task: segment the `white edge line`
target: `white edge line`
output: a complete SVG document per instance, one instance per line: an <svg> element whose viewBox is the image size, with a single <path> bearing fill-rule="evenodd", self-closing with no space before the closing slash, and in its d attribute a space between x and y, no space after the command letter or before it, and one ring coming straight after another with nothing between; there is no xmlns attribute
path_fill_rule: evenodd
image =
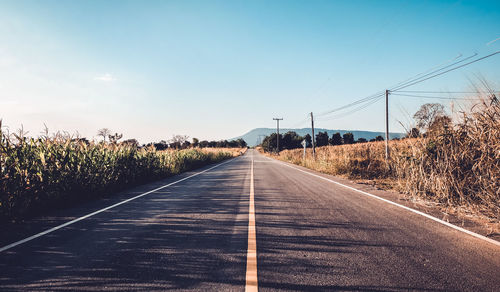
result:
<svg viewBox="0 0 500 292"><path fill-rule="evenodd" d="M471 231L460 227L445 221L437 218L425 213L411 208L380 197L364 191L343 184L319 175L306 171L290 165L286 163L276 160L276 162L286 166L310 175L330 182L365 195L385 202L412 212L442 224L475 237L486 241L495 245L500 246L500 242L495 240Z"/></svg>
<svg viewBox="0 0 500 292"><path fill-rule="evenodd" d="M235 159L230 159L229 161L223 162L218 164L203 171L193 174L189 176L168 184L149 191L128 199L99 210L75 219L41 232L26 238L7 245L0 248L0 252L7 250L42 236L53 232L57 230L73 224L80 221L103 212L118 206L139 198L167 187L171 186L188 179L211 170L215 168L230 162Z"/></svg>

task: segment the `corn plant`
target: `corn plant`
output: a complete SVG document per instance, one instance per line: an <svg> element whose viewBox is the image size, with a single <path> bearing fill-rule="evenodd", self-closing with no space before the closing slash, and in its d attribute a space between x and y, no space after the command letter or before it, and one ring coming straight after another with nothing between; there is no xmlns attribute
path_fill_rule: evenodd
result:
<svg viewBox="0 0 500 292"><path fill-rule="evenodd" d="M59 134L50 137L46 135L37 139L26 137L22 134L11 134L3 132L0 121L0 220L6 220L14 218L22 218L40 211L83 200L100 195L112 193L124 187L159 179L173 175L211 163L217 162L233 156L231 152L220 149L208 151L196 149L157 151L153 148L140 149L132 145L88 142Z"/></svg>

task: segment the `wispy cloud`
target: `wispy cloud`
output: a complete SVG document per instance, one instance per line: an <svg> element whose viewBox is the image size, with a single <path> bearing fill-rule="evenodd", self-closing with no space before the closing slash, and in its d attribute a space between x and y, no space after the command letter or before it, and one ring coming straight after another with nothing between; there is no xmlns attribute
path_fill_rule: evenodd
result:
<svg viewBox="0 0 500 292"><path fill-rule="evenodd" d="M104 73L106 74L99 75L94 78L94 80L96 80L106 82L110 82L118 80L113 76L113 75L109 73Z"/></svg>

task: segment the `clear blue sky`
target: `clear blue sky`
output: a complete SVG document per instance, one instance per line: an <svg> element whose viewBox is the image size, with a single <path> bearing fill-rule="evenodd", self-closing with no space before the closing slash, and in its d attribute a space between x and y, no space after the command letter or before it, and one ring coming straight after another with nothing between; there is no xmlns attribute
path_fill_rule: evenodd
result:
<svg viewBox="0 0 500 292"><path fill-rule="evenodd" d="M284 117L283 127L308 126L301 122L309 111L320 112L335 108L378 91L462 54L469 55L475 52L482 54L500 50L500 41L492 42L500 37L500 2L496 1L20 1L0 1L0 116L11 131L22 126L36 136L46 124L51 131L62 130L93 138L99 128L105 127L144 142L170 138L174 134L183 134L204 139L222 139L237 136L255 127L275 127L272 117ZM492 58L411 88L415 90L466 90L482 76L498 88L500 84L500 54ZM379 102L359 112L340 119L318 121L316 126L335 129L384 130L383 102ZM408 117L429 99L391 98L391 130L402 131L399 123L408 124Z"/></svg>

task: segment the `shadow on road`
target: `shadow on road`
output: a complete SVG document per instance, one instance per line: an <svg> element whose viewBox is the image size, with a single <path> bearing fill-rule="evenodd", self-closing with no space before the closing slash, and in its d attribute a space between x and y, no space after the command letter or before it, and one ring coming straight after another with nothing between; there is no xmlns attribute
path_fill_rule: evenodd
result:
<svg viewBox="0 0 500 292"><path fill-rule="evenodd" d="M433 283L422 282L422 270L414 274L408 274L415 270L414 266L424 266L425 259L408 259L404 262L393 260L397 257L413 254L416 246L410 242L394 240L395 233L394 228L387 221L374 221L366 220L366 215L358 213L365 211L359 206L349 206L350 202L343 202L337 199L324 199L328 196L333 197L330 189L319 186L316 182L306 181L278 165L260 164L256 166L256 219L258 259L259 287L261 291L283 290L288 291L454 291L449 289L442 289ZM426 275L426 277L435 277L435 275Z"/></svg>
<svg viewBox="0 0 500 292"><path fill-rule="evenodd" d="M225 166L115 208L13 249L0 254L0 287L4 290L141 290L145 291L171 289L224 290L242 289L244 283L247 241L248 209L248 183L244 181L248 175L248 165L232 163Z"/></svg>

